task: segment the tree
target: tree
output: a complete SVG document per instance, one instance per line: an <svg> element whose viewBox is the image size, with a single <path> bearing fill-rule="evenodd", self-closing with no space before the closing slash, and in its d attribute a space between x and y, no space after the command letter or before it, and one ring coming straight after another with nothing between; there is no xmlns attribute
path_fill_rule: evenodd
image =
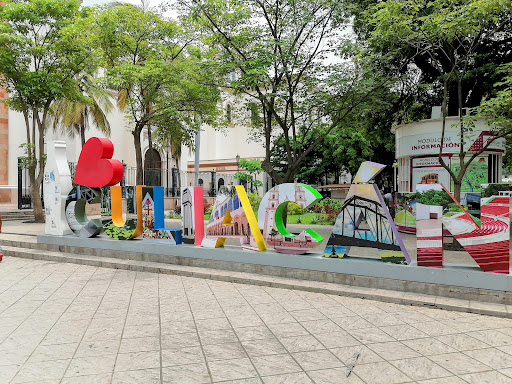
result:
<svg viewBox="0 0 512 384"><path fill-rule="evenodd" d="M505 169L512 167L511 157L510 154L512 150L512 62L499 66L498 72L504 76L503 80L494 84L495 88L491 97L484 98L478 107L473 109L473 119L481 118L485 118L489 126L496 136L501 136L507 139L506 151L503 160Z"/></svg>
<svg viewBox="0 0 512 384"><path fill-rule="evenodd" d="M61 99L53 103L51 111L54 129L60 126L72 138L78 134L81 140L82 148L85 143L85 133L88 128L89 120L102 132L109 137L111 129L106 115L113 109L113 105L111 101L112 94L107 90L97 85L95 80L90 73L78 74L79 84L79 90L84 95L84 100L77 100Z"/></svg>
<svg viewBox="0 0 512 384"><path fill-rule="evenodd" d="M505 27L512 23L512 14L504 11L496 21L503 26L499 33L499 38L492 34L483 34L479 45L475 47L475 54L474 61L468 64L468 71L464 79L465 106L470 107L476 107L480 104L482 97L492 93L494 83L501 81L501 77L496 70L499 66L510 62L510 54L512 47L512 29ZM404 45L396 45L392 39L381 47L380 52L386 54L388 69L397 69L397 62L405 72L413 68L416 79L416 85L433 85L433 90L417 101L424 106L424 112L430 115L430 105L440 105L441 99L438 91L439 77L437 69L432 63L428 54ZM382 2L375 0L347 0L350 4L349 8L353 17L353 27L360 41L366 44L376 26L369 21L372 17L375 5ZM448 92L448 113L452 116L458 114L457 85L456 81L450 81ZM404 66L402 62L410 62L413 66ZM410 89L418 89L417 86ZM492 2L487 3L492 6ZM436 6L432 2L432 7Z"/></svg>
<svg viewBox="0 0 512 384"><path fill-rule="evenodd" d="M460 200L461 185L468 167L475 158L489 147L492 142L511 133L509 130L496 129L494 137L487 141L481 150L469 152L464 145L472 129L471 120L463 117L463 110L467 96L463 91L463 83L477 57L477 50L484 41L499 39L500 34L507 28L507 23L510 18L511 7L510 2L499 0L486 1L470 0L461 0L457 1L439 0L428 2L421 0L413 0L405 2L386 1L371 7L371 15L367 21L370 25L369 44L374 51L388 54L388 58L400 61L410 61L412 56L421 56L427 59L428 65L436 71L437 75L436 79L441 88L443 113L441 138L438 157L441 164L451 176L454 184L454 196ZM443 153L449 98L449 87L453 82L456 86L456 100L460 141L460 150L458 155L460 166L456 172L444 160Z"/></svg>
<svg viewBox="0 0 512 384"><path fill-rule="evenodd" d="M317 185L328 184L332 181L336 183L343 171L355 175L362 161L371 160L391 166L394 160L394 135L389 131L393 123L400 117L402 105L409 95L404 86L395 92L384 87L376 93L376 95L360 105L345 118L342 125L343 129L333 131L313 150L308 154L296 175L297 180L308 184ZM282 172L286 169L286 154L281 143L275 143L273 157L274 166ZM389 166L378 184L386 188L393 185L391 168ZM323 132L316 130L308 133L309 136L299 139L305 143L305 148Z"/></svg>
<svg viewBox="0 0 512 384"><path fill-rule="evenodd" d="M130 5L120 5L103 7L100 12L91 18L91 23L96 27L99 43L104 56L104 64L107 69L106 82L111 88L118 91L118 106L128 110L127 114L133 123L131 130L135 145L138 184L143 184L143 171L141 141L141 135L145 126L151 133L151 127L168 128L190 141L190 136L199 128L195 121L195 115L201 116L202 121L214 124L218 113L217 106L218 92L215 88L201 85L197 79L202 76L196 53L189 45L189 41L182 35L179 27L175 22L165 20L157 13Z"/></svg>
<svg viewBox="0 0 512 384"><path fill-rule="evenodd" d="M237 179L246 181L250 186L250 193L254 192L254 187L259 187L263 185L263 183L255 177L262 172L261 163L258 159L240 159L239 166L243 171L237 171L234 176Z"/></svg>
<svg viewBox="0 0 512 384"><path fill-rule="evenodd" d="M44 136L49 124L50 108L53 102L60 99L83 100L83 96L79 92L75 76L89 67L94 60L95 54L87 28L83 28L82 17L88 10L79 11L80 4L79 0L23 0L19 1L8 1L0 7L0 64L1 84L9 91L8 108L21 112L24 117L27 138L25 162L29 172L31 194L36 222L44 222L40 190L44 169Z"/></svg>
<svg viewBox="0 0 512 384"><path fill-rule="evenodd" d="M193 22L195 28L203 33L203 41L213 48L211 60L216 63L221 74L233 73L237 76L221 77L217 84L242 96L245 104L257 103L261 117L261 125L255 126L253 136L263 143L266 156L261 166L277 184L292 181L308 155L332 132L342 128L346 117L386 83L386 78L375 82L374 74L377 69L364 67L359 64L364 58L352 61L341 59L354 58L356 51L342 32L346 18L343 2L316 0L280 1L242 0L179 0ZM286 169L276 169L272 161L273 149L277 143L283 146L286 162ZM305 140L313 130L320 133L307 145Z"/></svg>

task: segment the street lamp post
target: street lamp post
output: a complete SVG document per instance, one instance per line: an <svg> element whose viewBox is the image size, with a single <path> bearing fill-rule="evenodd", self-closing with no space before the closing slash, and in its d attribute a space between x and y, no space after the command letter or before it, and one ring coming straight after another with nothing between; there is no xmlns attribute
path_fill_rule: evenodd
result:
<svg viewBox="0 0 512 384"><path fill-rule="evenodd" d="M212 169L211 174L211 182L212 186L211 191L211 195L213 198L216 194L216 173L215 169Z"/></svg>
<svg viewBox="0 0 512 384"><path fill-rule="evenodd" d="M166 196L169 196L169 155L170 145L167 143L165 147L166 149Z"/></svg>
<svg viewBox="0 0 512 384"><path fill-rule="evenodd" d="M237 174L239 171L239 165L240 161L240 157L237 153L236 157L237 169ZM238 185L240 185L240 178L238 178Z"/></svg>
<svg viewBox="0 0 512 384"><path fill-rule="evenodd" d="M398 162L395 160L392 166L393 170L393 192L396 192L398 188Z"/></svg>

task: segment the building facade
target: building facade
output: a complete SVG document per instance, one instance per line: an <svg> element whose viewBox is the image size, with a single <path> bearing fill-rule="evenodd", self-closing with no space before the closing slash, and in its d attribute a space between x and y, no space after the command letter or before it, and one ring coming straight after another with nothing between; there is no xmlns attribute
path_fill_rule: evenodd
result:
<svg viewBox="0 0 512 384"><path fill-rule="evenodd" d="M416 192L416 185L442 183L448 190L453 190L453 183L447 170L443 168L439 161L438 156L441 143L442 123L442 118L434 118L397 126L391 131L395 134L397 169L397 192L402 193ZM459 117L447 117L442 155L445 162L456 174L460 168L459 159L459 151L462 144L469 157L483 148L492 136L490 128L483 119L477 120L472 128L465 136L465 143L461 144L459 121ZM481 184L501 182L502 174L502 158L505 151L505 139L497 139L489 145L487 149L476 157L467 170L462 186L462 192L479 192Z"/></svg>
<svg viewBox="0 0 512 384"><path fill-rule="evenodd" d="M234 176L238 169L237 159L242 158L264 160L264 149L261 144L249 141L250 128L244 125L244 119L240 118L235 119L235 98L227 93L223 98L222 106L225 112L232 115L229 124L221 130L214 130L211 126L203 125L200 135L199 158L199 185L203 186L206 195L210 195L223 185L233 185L241 183ZM27 141L24 118L21 113L7 109L4 104L0 104L0 203L16 204L18 199L18 158L24 156L24 150L19 146ZM146 128L141 135L142 145L143 163L148 175L152 172L157 176L145 181L147 185L164 186L168 192L173 187L175 197L179 195L179 186L193 186L195 179L194 167L195 161L195 148L182 147L180 159L175 157L169 148L149 151L148 133ZM136 163L133 137L131 133L131 123L122 111L114 108L107 116L111 129L110 139L114 145L114 158L125 163L125 185L135 185ZM49 129L45 136L45 143L55 139L67 142L66 150L69 163L77 163L81 150L80 136L72 138L59 130L55 131ZM85 138L106 136L90 123ZM268 182L265 172L257 176L265 185L259 190L260 196ZM6 98L6 92L0 88L0 98ZM28 190L28 184L24 184L25 194Z"/></svg>

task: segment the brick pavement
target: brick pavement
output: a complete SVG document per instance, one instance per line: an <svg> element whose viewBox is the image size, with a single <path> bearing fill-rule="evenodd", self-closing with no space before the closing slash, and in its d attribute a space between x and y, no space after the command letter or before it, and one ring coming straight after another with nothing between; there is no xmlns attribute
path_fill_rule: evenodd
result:
<svg viewBox="0 0 512 384"><path fill-rule="evenodd" d="M95 383L313 383L512 383L512 320L473 314L379 302L354 298L169 275L138 272L6 257L0 265L0 383Z"/></svg>

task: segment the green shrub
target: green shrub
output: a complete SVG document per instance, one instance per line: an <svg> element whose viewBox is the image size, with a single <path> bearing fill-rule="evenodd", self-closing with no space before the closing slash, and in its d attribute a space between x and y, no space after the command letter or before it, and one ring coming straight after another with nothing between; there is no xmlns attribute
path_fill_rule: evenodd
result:
<svg viewBox="0 0 512 384"><path fill-rule="evenodd" d="M166 216L167 219L181 219L182 217L181 215L174 210L172 210L168 212Z"/></svg>
<svg viewBox="0 0 512 384"><path fill-rule="evenodd" d="M301 215L306 211L297 204L292 202L289 202L287 206L287 211L289 215Z"/></svg>
<svg viewBox="0 0 512 384"><path fill-rule="evenodd" d="M461 210L458 204L455 203L452 203L448 204L449 213L450 212L461 212Z"/></svg>
<svg viewBox="0 0 512 384"><path fill-rule="evenodd" d="M258 193L256 192L252 192L254 193L249 193L248 196L251 206L256 215L257 216L260 203L261 203L262 198L258 196Z"/></svg>
<svg viewBox="0 0 512 384"><path fill-rule="evenodd" d="M329 198L325 198L321 200L311 208L309 210L310 212L319 213L324 213L328 215L338 215L342 208L342 202L338 200L336 200Z"/></svg>
<svg viewBox="0 0 512 384"><path fill-rule="evenodd" d="M206 204L204 207L204 214L207 215L211 215L214 206L211 204Z"/></svg>

